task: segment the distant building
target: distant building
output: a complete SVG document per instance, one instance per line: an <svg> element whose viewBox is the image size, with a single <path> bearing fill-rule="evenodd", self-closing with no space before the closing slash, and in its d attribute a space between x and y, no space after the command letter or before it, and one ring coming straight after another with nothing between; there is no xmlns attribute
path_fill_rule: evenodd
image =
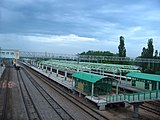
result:
<svg viewBox="0 0 160 120"><path fill-rule="evenodd" d="M15 59L19 59L19 50L5 49L0 49L0 58L4 58Z"/></svg>

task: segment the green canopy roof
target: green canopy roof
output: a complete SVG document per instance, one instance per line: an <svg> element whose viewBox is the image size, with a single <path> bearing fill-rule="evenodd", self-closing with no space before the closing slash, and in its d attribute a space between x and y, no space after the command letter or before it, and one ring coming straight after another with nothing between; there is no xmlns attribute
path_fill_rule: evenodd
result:
<svg viewBox="0 0 160 120"><path fill-rule="evenodd" d="M160 75L156 75L143 73L131 72L127 74L126 73L126 77L136 78L141 79L147 80L150 81L156 81L160 82Z"/></svg>
<svg viewBox="0 0 160 120"><path fill-rule="evenodd" d="M87 81L93 83L94 83L100 80L100 79L107 78L109 77L105 76L89 73L85 72L77 72L71 75L74 77L85 81Z"/></svg>

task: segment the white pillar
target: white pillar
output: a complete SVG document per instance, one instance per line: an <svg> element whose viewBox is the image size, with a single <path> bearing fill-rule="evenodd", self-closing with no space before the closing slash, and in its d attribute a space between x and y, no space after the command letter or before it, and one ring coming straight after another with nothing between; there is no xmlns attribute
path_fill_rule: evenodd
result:
<svg viewBox="0 0 160 120"><path fill-rule="evenodd" d="M119 82L118 80L116 87L116 95L118 95L118 90Z"/></svg>
<svg viewBox="0 0 160 120"><path fill-rule="evenodd" d="M73 77L72 79L72 88L76 87L75 86L76 77L75 80Z"/></svg>
<svg viewBox="0 0 160 120"><path fill-rule="evenodd" d="M120 82L121 84L121 80L122 74L120 69L120 71Z"/></svg>
<svg viewBox="0 0 160 120"><path fill-rule="evenodd" d="M57 67L56 75L58 78L58 69Z"/></svg>
<svg viewBox="0 0 160 120"><path fill-rule="evenodd" d="M42 70L43 72L44 67L43 63L42 65L41 68L42 66Z"/></svg>
<svg viewBox="0 0 160 120"><path fill-rule="evenodd" d="M67 80L67 69L65 72L65 80Z"/></svg>
<svg viewBox="0 0 160 120"><path fill-rule="evenodd" d="M126 86L128 82L128 78L126 76Z"/></svg>
<svg viewBox="0 0 160 120"><path fill-rule="evenodd" d="M156 90L159 90L159 82L157 80L156 85Z"/></svg>
<svg viewBox="0 0 160 120"><path fill-rule="evenodd" d="M52 74L52 67L50 67L50 74Z"/></svg>
<svg viewBox="0 0 160 120"><path fill-rule="evenodd" d="M94 91L94 83L92 83L92 87L91 94L91 99L93 97Z"/></svg>
<svg viewBox="0 0 160 120"><path fill-rule="evenodd" d="M77 68L77 72L79 72L79 68Z"/></svg>
<svg viewBox="0 0 160 120"><path fill-rule="evenodd" d="M47 74L47 70L48 66L47 65L45 71Z"/></svg>
<svg viewBox="0 0 160 120"><path fill-rule="evenodd" d="M39 66L38 61L36 64L37 69Z"/></svg>

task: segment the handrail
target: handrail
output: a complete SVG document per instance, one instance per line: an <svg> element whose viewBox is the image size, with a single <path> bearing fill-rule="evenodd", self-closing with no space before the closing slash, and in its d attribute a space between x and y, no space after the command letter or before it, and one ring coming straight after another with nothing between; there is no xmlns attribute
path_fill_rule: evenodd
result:
<svg viewBox="0 0 160 120"><path fill-rule="evenodd" d="M115 94L111 96L107 96L106 98L106 102L109 103L123 102L127 102L131 103L136 102L147 101L160 99L160 90L154 90L156 91L144 92L140 93L126 94L121 94L117 95Z"/></svg>

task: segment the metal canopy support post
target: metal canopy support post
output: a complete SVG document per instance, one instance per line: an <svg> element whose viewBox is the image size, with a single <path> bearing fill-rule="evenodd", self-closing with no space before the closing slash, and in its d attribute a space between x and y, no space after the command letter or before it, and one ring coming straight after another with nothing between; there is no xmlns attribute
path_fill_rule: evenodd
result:
<svg viewBox="0 0 160 120"><path fill-rule="evenodd" d="M50 67L50 74L52 74L52 67Z"/></svg>
<svg viewBox="0 0 160 120"><path fill-rule="evenodd" d="M58 71L59 71L57 67L56 75L58 78Z"/></svg>
<svg viewBox="0 0 160 120"><path fill-rule="evenodd" d="M116 87L116 93L118 96L118 88L119 82L118 80Z"/></svg>
<svg viewBox="0 0 160 120"><path fill-rule="evenodd" d="M39 63L39 69L41 69L41 63Z"/></svg>
<svg viewBox="0 0 160 120"><path fill-rule="evenodd" d="M33 65L36 66L36 63L34 59L33 61Z"/></svg>
<svg viewBox="0 0 160 120"><path fill-rule="evenodd" d="M159 90L159 82L157 80L156 85L156 90Z"/></svg>
<svg viewBox="0 0 160 120"><path fill-rule="evenodd" d="M67 70L65 70L65 80L67 80Z"/></svg>
<svg viewBox="0 0 160 120"><path fill-rule="evenodd" d="M118 95L118 87L121 82L121 70L119 70L120 72L120 79L117 83L116 90L116 95Z"/></svg>
<svg viewBox="0 0 160 120"><path fill-rule="evenodd" d="M94 83L92 83L92 87L91 94L91 99L93 97L94 91Z"/></svg>
<svg viewBox="0 0 160 120"><path fill-rule="evenodd" d="M77 72L79 72L79 68L77 68Z"/></svg>
<svg viewBox="0 0 160 120"><path fill-rule="evenodd" d="M43 63L42 66L42 72L44 68L44 67Z"/></svg>
<svg viewBox="0 0 160 120"><path fill-rule="evenodd" d="M47 70L48 66L46 65L45 73L46 72L47 74Z"/></svg>
<svg viewBox="0 0 160 120"><path fill-rule="evenodd" d="M75 84L76 78L72 78L72 88L76 87L75 86Z"/></svg>
<svg viewBox="0 0 160 120"><path fill-rule="evenodd" d="M36 65L37 69L39 65L37 61Z"/></svg>
<svg viewBox="0 0 160 120"><path fill-rule="evenodd" d="M128 78L126 76L126 86L128 82Z"/></svg>

